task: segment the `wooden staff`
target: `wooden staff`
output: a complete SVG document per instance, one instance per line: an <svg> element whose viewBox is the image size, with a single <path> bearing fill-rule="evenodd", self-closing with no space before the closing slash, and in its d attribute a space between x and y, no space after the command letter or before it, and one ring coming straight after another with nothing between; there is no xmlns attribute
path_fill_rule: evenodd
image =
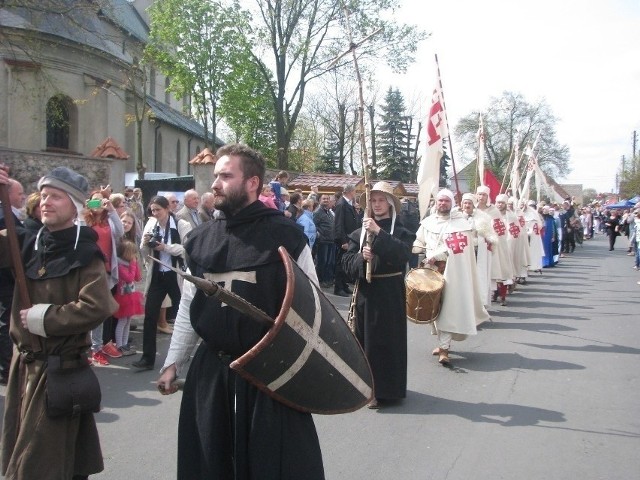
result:
<svg viewBox="0 0 640 480"><path fill-rule="evenodd" d="M359 98L359 138L361 146L361 150L365 188L365 199L366 205L364 214L365 218L371 218L372 214L370 202L370 193L371 187L369 179L370 175L368 157L368 152L366 143L364 121L364 115L365 105L363 91L363 85L357 60L356 49L370 38L382 31L381 27L357 44L353 42L352 33L350 25L348 8L343 4L343 9L345 13L345 23L350 47L347 51L339 56L332 62L330 66L334 66L340 58L351 52L358 86ZM370 284L372 277L371 264L368 260L366 266L366 279ZM373 235L367 231L366 240L366 246L371 244Z"/></svg>
<svg viewBox="0 0 640 480"><path fill-rule="evenodd" d="M30 309L32 305L29 295L26 282L26 278L22 261L21 251L18 239L14 217L10 202L9 195L8 185L0 184L0 198L3 210L11 260L14 273L15 288L18 288L18 299L20 303L19 309ZM33 352L38 352L42 351L38 338L34 335L29 335L29 344Z"/></svg>
<svg viewBox="0 0 640 480"><path fill-rule="evenodd" d="M15 286L19 291L20 309L27 309L32 307L26 283L26 279L16 229L14 217L9 198L8 185L0 184L0 200L2 204L4 215L10 254L15 280Z"/></svg>
<svg viewBox="0 0 640 480"><path fill-rule="evenodd" d="M462 194L460 191L455 163L452 143L451 138L447 112L444 91L442 83L440 70L437 53L435 55L435 59L437 70L438 80L440 88L440 92L442 97L442 101L445 118L445 120L447 127L447 135L448 141L450 148L450 153L452 165L456 186L456 191L455 198L459 205L461 202Z"/></svg>

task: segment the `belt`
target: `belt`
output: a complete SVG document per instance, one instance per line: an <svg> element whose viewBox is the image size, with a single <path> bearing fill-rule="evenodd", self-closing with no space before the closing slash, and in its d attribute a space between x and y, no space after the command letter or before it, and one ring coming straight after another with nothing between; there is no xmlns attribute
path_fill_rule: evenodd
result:
<svg viewBox="0 0 640 480"><path fill-rule="evenodd" d="M387 278L391 277L400 276L404 274L404 272L400 271L398 272L396 272L384 274L374 274L372 275L372 279L383 278Z"/></svg>
<svg viewBox="0 0 640 480"><path fill-rule="evenodd" d="M54 357L60 357L60 368L74 368L88 364L88 359L85 353L72 354L59 356L61 355L48 354L44 352L35 352L24 350L19 352L24 363L31 363L35 361L48 362L49 356Z"/></svg>

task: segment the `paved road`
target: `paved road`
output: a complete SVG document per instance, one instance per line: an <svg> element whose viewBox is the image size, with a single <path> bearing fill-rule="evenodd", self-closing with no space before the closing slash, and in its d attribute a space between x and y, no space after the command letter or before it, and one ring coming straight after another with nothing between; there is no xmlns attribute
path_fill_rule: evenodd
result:
<svg viewBox="0 0 640 480"><path fill-rule="evenodd" d="M478 335L453 346L452 368L441 367L429 353L435 344L426 327L409 324L409 374L407 399L400 405L377 411L363 409L352 414L315 417L323 452L327 479L371 480L478 479L640 479L640 327L639 272L632 270L632 257L626 256L622 245L610 253L602 236L588 242L555 268L536 275L509 297L509 307L496 307L491 311L493 322L484 325ZM155 372L132 373L126 365L137 357L128 357L98 370L103 389L103 411L97 416L107 470L93 479L129 478L159 480L175 478L177 422L180 394L164 397L155 392ZM160 358L164 357L169 337L159 336ZM347 299L332 297L343 313L347 307ZM132 337L141 345L141 333L135 332Z"/></svg>

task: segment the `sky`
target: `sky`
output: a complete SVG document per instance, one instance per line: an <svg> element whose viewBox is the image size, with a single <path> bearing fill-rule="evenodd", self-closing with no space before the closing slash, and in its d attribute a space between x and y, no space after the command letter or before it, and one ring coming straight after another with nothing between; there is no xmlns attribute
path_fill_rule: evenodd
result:
<svg viewBox="0 0 640 480"><path fill-rule="evenodd" d="M558 183L578 183L601 192L616 191L616 177L623 155L629 160L633 154L632 137L634 130L640 135L640 0L439 0L401 0L402 9L396 13L396 21L417 25L432 35L421 44L414 64L402 75L388 73L389 86L398 87L405 98L430 98L437 77L434 54L438 56L449 125L452 130L460 118L488 107L491 97L500 97L504 91L520 92L527 102L533 104L544 99L557 119L556 129L557 141L569 147L571 172L566 178L557 178ZM455 156L456 139L452 138ZM640 137L635 149L640 150Z"/></svg>

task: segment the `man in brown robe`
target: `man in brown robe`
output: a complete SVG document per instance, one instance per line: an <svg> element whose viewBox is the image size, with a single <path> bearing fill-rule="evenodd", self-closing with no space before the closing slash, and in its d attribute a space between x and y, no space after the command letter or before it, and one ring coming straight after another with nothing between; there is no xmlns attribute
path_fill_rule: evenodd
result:
<svg viewBox="0 0 640 480"><path fill-rule="evenodd" d="M22 305L17 290L12 306L10 335L15 346L6 394L2 436L2 474L10 480L59 479L80 480L103 470L103 462L95 420L91 413L51 418L46 413L47 358L51 355L59 355L64 368L87 365L86 353L90 343L88 332L100 324L119 307L109 292L103 258L96 243L97 236L90 228L77 225L76 218L83 207L88 190L88 183L84 177L65 167L57 167L38 181L41 196L42 228L35 238L23 235L22 260L25 268L26 284L32 306L28 308ZM0 235L0 265L8 265L10 261L6 238ZM7 184L7 171L0 167L0 184Z"/></svg>

